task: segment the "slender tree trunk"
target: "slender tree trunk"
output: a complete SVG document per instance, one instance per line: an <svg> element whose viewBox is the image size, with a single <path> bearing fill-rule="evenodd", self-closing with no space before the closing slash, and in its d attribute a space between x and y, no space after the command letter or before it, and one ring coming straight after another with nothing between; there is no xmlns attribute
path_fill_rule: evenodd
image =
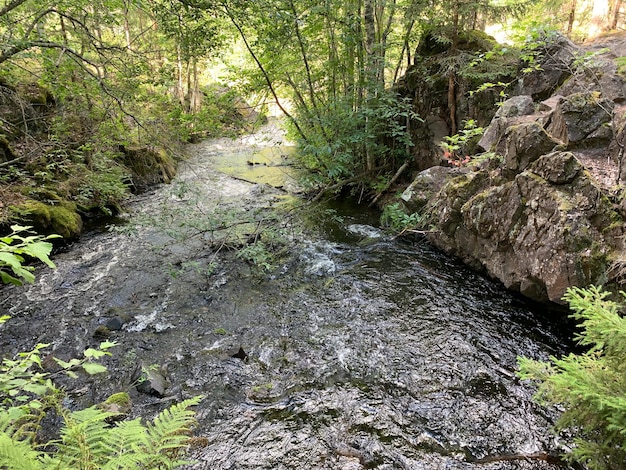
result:
<svg viewBox="0 0 626 470"><path fill-rule="evenodd" d="M575 20L575 16L577 4L577 0L572 0L568 17L568 23L566 33L567 36L570 37L573 29L573 27Z"/></svg>
<svg viewBox="0 0 626 470"><path fill-rule="evenodd" d="M397 1L393 0L390 7L387 9L388 13L386 24L380 35L380 43L378 56L379 78L379 82L382 89L385 85L385 68L387 49L388 38L391 33L397 9Z"/></svg>
<svg viewBox="0 0 626 470"><path fill-rule="evenodd" d="M177 84L176 95L178 99L181 106L184 106L184 101L185 96L184 89L184 72L182 54L180 44L177 44L176 48L177 56Z"/></svg>
<svg viewBox="0 0 626 470"><path fill-rule="evenodd" d="M452 136L457 133L456 108L456 86L455 88L456 73L455 66L452 64L448 73L448 105L450 125L450 132ZM451 56L456 55L458 47L459 25L459 0L455 0L453 3L453 14L452 18L453 22L452 44L449 52Z"/></svg>
<svg viewBox="0 0 626 470"><path fill-rule="evenodd" d="M449 74L448 79L448 102L450 122L450 131L451 135L456 134L458 130L456 120L456 96L455 77L455 73L453 69Z"/></svg>
<svg viewBox="0 0 626 470"><path fill-rule="evenodd" d="M126 1L124 1L124 30L126 43L126 47L128 51L131 51L131 38L129 18L129 3Z"/></svg>
<svg viewBox="0 0 626 470"><path fill-rule="evenodd" d="M190 111L195 114L199 113L201 106L201 102L202 96L200 92L199 83L199 79L197 59L194 58L192 61L192 82L190 90Z"/></svg>
<svg viewBox="0 0 626 470"><path fill-rule="evenodd" d="M402 63L404 58L405 52L407 56L407 69L411 64L411 53L409 41L410 35L415 24L415 20L411 20L408 24L406 28L405 34L403 36L403 48L400 55L399 59L394 72L393 80L394 84L397 80L402 69Z"/></svg>
<svg viewBox="0 0 626 470"><path fill-rule="evenodd" d="M376 56L376 38L375 31L374 0L365 0L364 7L364 20L366 36L365 48L366 56L366 67L365 78L366 82L365 89L365 106L369 107L375 95L377 68L375 56ZM366 167L367 171L371 171L375 166L375 156L369 143L369 138L373 133L370 113L367 113L365 123L366 132L365 147Z"/></svg>
<svg viewBox="0 0 626 470"><path fill-rule="evenodd" d="M613 7L611 18L612 18L610 26L611 31L612 30L616 30L619 22L621 6L622 6L622 0L615 0Z"/></svg>
<svg viewBox="0 0 626 470"><path fill-rule="evenodd" d="M318 128L326 141L330 143L323 124L318 103L316 97L316 95L313 83L311 70L304 40L300 30L298 15L293 0L289 0L290 8L294 16L294 28L305 68L307 81L309 99L311 103L311 107L317 120L316 128Z"/></svg>

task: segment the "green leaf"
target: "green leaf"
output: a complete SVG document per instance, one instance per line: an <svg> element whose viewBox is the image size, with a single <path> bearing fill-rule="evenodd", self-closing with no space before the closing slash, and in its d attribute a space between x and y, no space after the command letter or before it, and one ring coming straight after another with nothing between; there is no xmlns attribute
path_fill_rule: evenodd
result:
<svg viewBox="0 0 626 470"><path fill-rule="evenodd" d="M0 262L4 263L12 268L20 268L24 259L20 256L16 255L12 253L4 252L0 252Z"/></svg>
<svg viewBox="0 0 626 470"><path fill-rule="evenodd" d="M49 259L49 255L51 252L53 247L51 243L43 241L38 241L29 244L22 249L23 253L38 259L43 262L51 268L55 268L54 263Z"/></svg>
<svg viewBox="0 0 626 470"><path fill-rule="evenodd" d="M5 272L0 270L0 279L2 279L2 282L6 284L12 284L17 286L21 286L23 283L18 279L12 276Z"/></svg>
<svg viewBox="0 0 626 470"><path fill-rule="evenodd" d="M107 368L104 366L100 364L96 363L84 363L82 367L88 374L93 375L101 373L107 372Z"/></svg>

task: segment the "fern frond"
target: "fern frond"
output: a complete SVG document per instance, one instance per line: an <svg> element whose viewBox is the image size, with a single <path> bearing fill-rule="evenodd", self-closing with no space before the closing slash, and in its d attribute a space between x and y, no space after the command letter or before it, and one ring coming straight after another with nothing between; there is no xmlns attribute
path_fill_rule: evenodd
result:
<svg viewBox="0 0 626 470"><path fill-rule="evenodd" d="M62 441L58 454L61 462L71 468L88 469L99 469L98 462L107 457L108 450L106 443L109 432L107 419L114 415L94 407L67 414L65 418L65 425L61 434Z"/></svg>
<svg viewBox="0 0 626 470"><path fill-rule="evenodd" d="M149 460L150 456L143 451L148 446L149 441L145 426L141 422L141 418L132 420L119 422L115 427L111 428L105 444L108 449L106 461L101 462L101 470L120 470L134 468L149 468L145 465Z"/></svg>
<svg viewBox="0 0 626 470"><path fill-rule="evenodd" d="M40 453L33 449L28 442L14 439L5 432L0 432L0 468L9 468L15 470L41 470L44 468L39 459Z"/></svg>
<svg viewBox="0 0 626 470"><path fill-rule="evenodd" d="M147 432L150 440L150 444L147 450L152 456L159 456L159 464L165 464L171 468L175 463L178 464L177 457L180 452L187 444L192 427L196 424L195 413L187 408L199 404L202 397L198 396L174 405L169 408L162 411L147 427Z"/></svg>

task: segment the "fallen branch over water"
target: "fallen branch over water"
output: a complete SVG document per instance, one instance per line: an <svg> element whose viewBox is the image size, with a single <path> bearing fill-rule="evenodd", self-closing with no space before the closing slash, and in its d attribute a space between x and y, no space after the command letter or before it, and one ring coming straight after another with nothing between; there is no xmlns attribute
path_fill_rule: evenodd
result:
<svg viewBox="0 0 626 470"><path fill-rule="evenodd" d="M405 162L397 171L390 181L385 187L385 189L381 190L372 201L367 207L373 207L378 201L389 189L406 169L409 167L409 162Z"/></svg>
<svg viewBox="0 0 626 470"><path fill-rule="evenodd" d="M355 182L361 181L367 176L378 171L386 169L390 166L389 165L385 165L362 173L351 178L346 179L334 184L327 186L319 191L315 197L310 201L315 202L320 200L327 192L336 190L342 188L342 187Z"/></svg>

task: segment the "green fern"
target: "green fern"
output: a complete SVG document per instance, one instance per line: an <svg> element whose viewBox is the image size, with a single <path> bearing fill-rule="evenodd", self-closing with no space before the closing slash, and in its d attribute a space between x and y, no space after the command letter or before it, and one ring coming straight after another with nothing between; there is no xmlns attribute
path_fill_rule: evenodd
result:
<svg viewBox="0 0 626 470"><path fill-rule="evenodd" d="M38 470L45 469L68 470L117 470L140 469L173 469L189 462L180 459L188 441L192 426L195 424L195 413L188 408L197 405L202 397L196 397L175 405L163 411L151 422L144 426L139 418L110 425L109 420L117 414L104 411L95 406L80 411L64 413L65 422L59 442L53 442L57 448L57 452L50 454L38 450L30 440L19 438L22 434L11 413L5 410L0 412L0 468L9 468L19 470Z"/></svg>
<svg viewBox="0 0 626 470"><path fill-rule="evenodd" d="M156 458L155 464L165 464L167 468L171 468L188 463L178 459L182 449L186 446L192 427L196 422L195 417L195 413L188 408L198 404L202 397L196 397L174 405L168 409L164 410L155 418L153 422L148 424L147 431L149 438L149 445L147 448L150 454ZM151 468L162 468L159 465ZM162 460L166 455L168 460Z"/></svg>
<svg viewBox="0 0 626 470"><path fill-rule="evenodd" d="M60 468L68 468L84 470L108 470L141 468L160 469L171 469L186 463L179 458L188 441L191 428L195 422L195 413L187 408L198 404L202 397L196 397L175 405L163 411L150 423L144 426L139 418L128 421L123 421L114 426L108 425L108 419L116 415L93 407L68 414L56 458L48 462L58 464Z"/></svg>
<svg viewBox="0 0 626 470"><path fill-rule="evenodd" d="M15 470L40 470L44 468L40 459L40 453L34 449L28 441L15 439L8 430L3 430L0 434L0 468L9 468Z"/></svg>

